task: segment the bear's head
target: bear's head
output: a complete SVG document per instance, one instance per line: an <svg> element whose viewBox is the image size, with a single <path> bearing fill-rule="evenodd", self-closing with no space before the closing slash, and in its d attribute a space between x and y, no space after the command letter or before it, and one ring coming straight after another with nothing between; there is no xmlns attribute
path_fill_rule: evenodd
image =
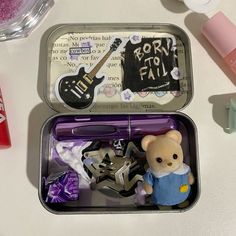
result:
<svg viewBox="0 0 236 236"><path fill-rule="evenodd" d="M181 145L180 145L182 140L182 136L180 132L176 130L171 130L165 134L156 136L152 135L148 135L143 138L141 143L143 148L145 152L146 150L146 158L149 165L152 171L157 172L173 172L177 170L183 163L183 153Z"/></svg>

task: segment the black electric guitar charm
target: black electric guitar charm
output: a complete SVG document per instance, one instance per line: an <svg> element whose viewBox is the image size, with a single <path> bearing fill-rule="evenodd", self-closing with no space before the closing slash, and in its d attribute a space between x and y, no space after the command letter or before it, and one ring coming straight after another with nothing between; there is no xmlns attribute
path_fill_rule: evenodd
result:
<svg viewBox="0 0 236 236"><path fill-rule="evenodd" d="M58 95L60 99L66 104L71 107L77 109L82 109L88 107L93 101L94 97L94 93L95 87L99 84L104 80L104 76L97 78L96 75L101 68L114 51L118 48L121 43L122 42L120 38L116 38L110 47L110 49L89 73L86 72L84 67L81 67L76 75L67 76L60 78L57 84Z"/></svg>

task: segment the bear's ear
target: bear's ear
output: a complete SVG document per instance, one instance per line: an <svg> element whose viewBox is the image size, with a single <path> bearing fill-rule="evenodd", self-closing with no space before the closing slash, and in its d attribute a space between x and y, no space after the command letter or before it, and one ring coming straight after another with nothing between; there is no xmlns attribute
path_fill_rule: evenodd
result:
<svg viewBox="0 0 236 236"><path fill-rule="evenodd" d="M147 151L147 149L149 145L151 142L155 141L156 137L157 136L151 135L147 135L142 139L141 144L141 145L144 151Z"/></svg>
<svg viewBox="0 0 236 236"><path fill-rule="evenodd" d="M182 136L180 132L176 130L170 130L172 131L168 131L165 135L173 140L179 144L180 144L182 140Z"/></svg>

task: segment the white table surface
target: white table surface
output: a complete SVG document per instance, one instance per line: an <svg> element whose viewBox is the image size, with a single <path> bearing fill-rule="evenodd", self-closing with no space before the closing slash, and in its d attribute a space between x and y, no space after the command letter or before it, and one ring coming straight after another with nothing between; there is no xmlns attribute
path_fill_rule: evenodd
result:
<svg viewBox="0 0 236 236"><path fill-rule="evenodd" d="M188 10L180 3L174 0L126 0L114 1L103 0L97 1L75 0L56 0L54 6L45 19L28 38L0 43L0 84L4 96L12 142L12 147L7 150L0 150L0 236L26 235L54 235L58 236L73 235L193 235L236 235L236 133L228 134L224 132L223 127L227 125L225 105L231 96L236 96L235 84L236 78L224 65L223 61L200 34L200 25L208 16L195 14ZM44 209L39 200L37 187L39 163L39 133L42 123L53 113L41 99L42 86L38 80L39 68L39 49L41 36L51 26L61 23L95 23L117 22L175 23L186 31L191 40L194 80L194 96L190 105L182 111L187 114L193 119L197 126L198 130L201 184L201 195L199 201L191 210L184 213L148 214L80 215L55 215L48 212ZM223 11L236 25L236 0L222 0L218 9Z"/></svg>

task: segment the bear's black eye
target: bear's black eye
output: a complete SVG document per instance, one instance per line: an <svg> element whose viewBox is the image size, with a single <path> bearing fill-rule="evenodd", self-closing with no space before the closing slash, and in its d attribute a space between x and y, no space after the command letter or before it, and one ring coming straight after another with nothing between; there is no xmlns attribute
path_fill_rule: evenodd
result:
<svg viewBox="0 0 236 236"><path fill-rule="evenodd" d="M162 161L162 158L158 157L157 159L156 157L156 161L159 163L163 162Z"/></svg>
<svg viewBox="0 0 236 236"><path fill-rule="evenodd" d="M178 155L177 154L173 154L173 159L177 159L178 157Z"/></svg>

